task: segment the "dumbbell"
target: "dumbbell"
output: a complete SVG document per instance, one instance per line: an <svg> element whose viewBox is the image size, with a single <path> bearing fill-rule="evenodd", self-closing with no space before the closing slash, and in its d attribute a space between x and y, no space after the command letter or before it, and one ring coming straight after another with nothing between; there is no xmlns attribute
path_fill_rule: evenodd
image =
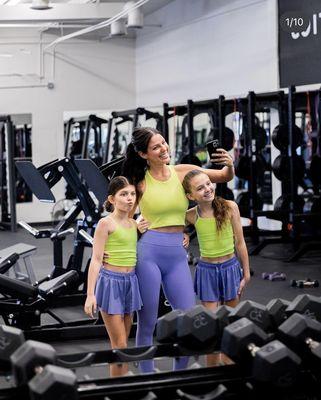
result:
<svg viewBox="0 0 321 400"><path fill-rule="evenodd" d="M201 350L208 349L208 350L212 349L217 345L216 340L219 336L220 328L220 324L217 315L200 304L193 308L185 312L178 310L174 310L158 319L156 330L156 337L158 342L163 343L172 343L176 342L187 349L197 349Z"/></svg>
<svg viewBox="0 0 321 400"><path fill-rule="evenodd" d="M290 283L292 287L305 288L319 287L319 283L318 280L312 280L308 278L305 280L291 280L291 283Z"/></svg>
<svg viewBox="0 0 321 400"><path fill-rule="evenodd" d="M313 319L315 319L321 322L321 297L306 294L302 294L297 296L290 304L285 311L288 316L293 315L291 314L297 313L305 315Z"/></svg>
<svg viewBox="0 0 321 400"><path fill-rule="evenodd" d="M297 296L292 302L287 301L283 299L273 299L267 304L266 308L270 315L273 325L272 331L276 331L279 325L289 318L292 314L297 313L305 315L313 319L315 319L321 322L321 298L316 296L308 295L305 294Z"/></svg>
<svg viewBox="0 0 321 400"><path fill-rule="evenodd" d="M243 366L245 371L249 371L254 379L260 382L270 383L276 386L283 387L287 387L292 386L299 371L301 360L294 352L278 340L274 340L269 342L270 336L255 324L246 318L242 318L225 327L223 334L221 345L221 351L227 355L233 360Z"/></svg>
<svg viewBox="0 0 321 400"><path fill-rule="evenodd" d="M307 316L295 313L279 326L278 331L278 337L303 358L308 360L309 362L306 366L310 366L310 360L314 360L314 367L318 370L320 370L321 362L321 323L308 317Z"/></svg>
<svg viewBox="0 0 321 400"><path fill-rule="evenodd" d="M229 322L233 322L240 319L245 317L254 323L258 326L265 331L271 331L273 326L269 313L265 306L253 301L245 300L247 301L242 301L234 308L233 308L228 316Z"/></svg>
<svg viewBox="0 0 321 400"><path fill-rule="evenodd" d="M277 299L271 299L267 305L266 304L266 309L268 312L272 321L273 327L273 331L275 331L278 327L280 325L287 319L287 315L285 311L290 304L290 302L286 300L279 298L275 298Z"/></svg>
<svg viewBox="0 0 321 400"><path fill-rule="evenodd" d="M75 374L70 370L50 364L56 364L57 358L56 353L53 347L48 344L34 341L28 340L19 347L10 357L13 379L16 386L23 386L28 385L30 393L32 399L42 399L49 400L59 398L67 398L73 400L78 398L76 382L77 382Z"/></svg>
<svg viewBox="0 0 321 400"><path fill-rule="evenodd" d="M17 328L4 325L0 325L0 360L1 366L7 368L10 364L10 357L12 353L22 345L25 341L23 331Z"/></svg>

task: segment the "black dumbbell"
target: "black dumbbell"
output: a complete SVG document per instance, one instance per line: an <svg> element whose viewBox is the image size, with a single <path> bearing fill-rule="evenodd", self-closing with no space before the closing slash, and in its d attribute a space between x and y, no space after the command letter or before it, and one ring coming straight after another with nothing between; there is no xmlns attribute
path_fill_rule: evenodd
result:
<svg viewBox="0 0 321 400"><path fill-rule="evenodd" d="M290 302L286 300L279 298L275 298L277 299L271 299L267 305L266 304L266 309L268 312L272 321L273 325L273 330L276 330L279 325L283 323L286 319L287 315L285 311L290 304Z"/></svg>
<svg viewBox="0 0 321 400"><path fill-rule="evenodd" d="M319 283L318 280L312 280L308 278L309 279L303 280L291 280L291 286L293 287L304 288L308 288L319 287Z"/></svg>
<svg viewBox="0 0 321 400"><path fill-rule="evenodd" d="M306 316L296 313L291 316L282 324L278 327L278 337L284 342L304 359L310 360L308 366L310 366L311 355L316 368L320 371L321 361L321 323Z"/></svg>
<svg viewBox="0 0 321 400"><path fill-rule="evenodd" d="M156 338L159 343L173 343L177 341L177 323L179 316L183 315L183 311L179 310L172 310L172 311L164 315L157 320L156 333Z"/></svg>
<svg viewBox="0 0 321 400"><path fill-rule="evenodd" d="M224 329L221 345L221 350L233 360L244 366L245 372L249 367L249 371L254 379L260 382L270 383L270 384L281 387L287 387L292 386L299 371L301 360L295 353L278 340L269 341L271 336L245 317L241 319L231 324Z"/></svg>
<svg viewBox="0 0 321 400"><path fill-rule="evenodd" d="M172 343L177 342L183 347L187 349L211 350L218 346L218 342L222 334L222 330L226 323L224 319L230 310L223 308L219 309L218 314L209 310L202 305L198 305L193 308L185 312L178 310L174 310L158 319L156 329L156 339L161 343Z"/></svg>
<svg viewBox="0 0 321 400"><path fill-rule="evenodd" d="M265 331L271 331L273 326L270 315L265 306L253 301L245 300L247 301L242 301L234 308L233 308L228 317L230 322L233 322L241 318L247 318L258 326Z"/></svg>
<svg viewBox="0 0 321 400"><path fill-rule="evenodd" d="M320 321L321 323L321 298L314 296L304 294L298 296L291 302L281 299L273 299L267 304L266 308L270 315L273 325L273 332L276 331L278 326L282 323L290 316L294 313L304 314Z"/></svg>
<svg viewBox="0 0 321 400"><path fill-rule="evenodd" d="M217 316L213 312L201 305L198 305L179 316L177 323L177 337L178 343L189 349L204 349L213 350L217 346L217 342L220 333L219 328L219 322Z"/></svg>
<svg viewBox="0 0 321 400"><path fill-rule="evenodd" d="M28 385L32 399L51 399L60 398L64 396L69 399L78 399L76 383L76 375L70 370L52 365L56 363L57 359L56 353L53 347L48 344L29 340L23 344L12 354L10 358L12 366L12 372L15 385L20 386Z"/></svg>
<svg viewBox="0 0 321 400"><path fill-rule="evenodd" d="M20 329L4 325L0 325L0 358L1 366L7 368L10 364L10 357L12 353L22 345L25 341L24 334Z"/></svg>
<svg viewBox="0 0 321 400"><path fill-rule="evenodd" d="M305 315L313 319L315 319L321 322L321 297L311 295L303 294L297 296L290 304L285 311L288 316L293 315L291 314L297 313Z"/></svg>

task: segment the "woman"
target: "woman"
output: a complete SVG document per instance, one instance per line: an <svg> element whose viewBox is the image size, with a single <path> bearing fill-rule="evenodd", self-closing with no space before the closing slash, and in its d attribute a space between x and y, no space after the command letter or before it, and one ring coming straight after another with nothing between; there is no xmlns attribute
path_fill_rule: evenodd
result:
<svg viewBox="0 0 321 400"><path fill-rule="evenodd" d="M205 172L212 182L225 182L231 180L234 175L233 159L224 149L218 149L216 153L212 155L212 161L225 166L222 170L208 170L188 164L170 166L169 146L160 132L151 128L138 128L133 131L132 142L127 146L126 158L123 165L123 175L128 177L136 186L138 193L138 202L143 219L139 222L139 228L145 232L138 242L136 271L140 287L142 299L144 306L138 313L138 325L136 337L136 346L152 345L154 329L157 319L160 285L162 284L165 295L173 309L187 310L195 306L195 296L185 248L188 244L188 237L183 238L183 233L188 202L182 184L185 175L194 168ZM154 367L153 361L143 361L141 365L142 372L152 372ZM183 358L175 362L175 369L185 368L188 360Z"/></svg>

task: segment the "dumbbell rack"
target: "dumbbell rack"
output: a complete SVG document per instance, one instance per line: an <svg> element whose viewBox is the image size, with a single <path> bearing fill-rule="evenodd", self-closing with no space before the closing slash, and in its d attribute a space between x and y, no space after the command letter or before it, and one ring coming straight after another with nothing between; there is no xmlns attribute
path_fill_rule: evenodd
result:
<svg viewBox="0 0 321 400"><path fill-rule="evenodd" d="M295 125L295 107L296 99L295 88L291 86L287 97L288 135L288 145L283 154L288 157L289 163L289 181L282 181L282 195L286 194L290 197L289 210L279 211L264 211L256 213L259 216L265 216L268 218L280 220L282 223L282 228L278 236L274 237L265 238L255 247L250 251L250 255L257 255L265 247L270 244L289 243L293 245L294 253L286 261L290 262L295 261L306 251L311 248L315 248L314 241L305 245L300 249L299 247L302 242L314 240L312 237L302 237L300 230L302 220L307 219L320 218L320 214L310 214L298 213L295 209L295 201L298 191L298 183L295 174L294 156L296 155L296 146L293 140ZM280 97L279 102L283 102L283 92L279 92ZM276 232L271 232L271 236L277 234Z"/></svg>

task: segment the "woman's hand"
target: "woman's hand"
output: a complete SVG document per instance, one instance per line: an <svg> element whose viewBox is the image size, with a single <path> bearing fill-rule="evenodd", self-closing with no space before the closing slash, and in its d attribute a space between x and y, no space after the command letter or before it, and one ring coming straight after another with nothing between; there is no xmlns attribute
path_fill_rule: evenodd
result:
<svg viewBox="0 0 321 400"><path fill-rule="evenodd" d="M185 233L183 233L183 246L186 250L188 248L190 239L189 240L189 235Z"/></svg>
<svg viewBox="0 0 321 400"><path fill-rule="evenodd" d="M95 318L94 314L96 314L97 310L97 304L95 295L87 295L87 296L84 308L85 313L91 317L91 318Z"/></svg>
<svg viewBox="0 0 321 400"><path fill-rule="evenodd" d="M220 148L218 148L216 152L211 154L211 159L210 161L216 164L223 165L229 167L233 167L233 159L231 155L224 149Z"/></svg>
<svg viewBox="0 0 321 400"><path fill-rule="evenodd" d="M247 285L250 280L250 275L244 275L243 279L241 280L238 292L238 296L241 297L243 293L243 291L246 285Z"/></svg>
<svg viewBox="0 0 321 400"><path fill-rule="evenodd" d="M140 218L136 220L137 224L137 229L138 229L140 233L144 233L148 230L150 223L142 217L143 218Z"/></svg>

